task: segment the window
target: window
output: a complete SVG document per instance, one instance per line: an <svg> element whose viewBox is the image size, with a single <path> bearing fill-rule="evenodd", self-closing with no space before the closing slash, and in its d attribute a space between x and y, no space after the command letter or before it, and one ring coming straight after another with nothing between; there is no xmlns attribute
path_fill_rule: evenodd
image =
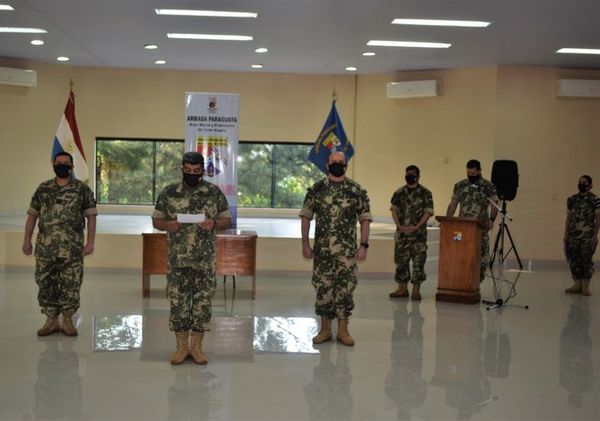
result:
<svg viewBox="0 0 600 421"><path fill-rule="evenodd" d="M96 139L96 199L99 204L140 205L154 205L158 195L167 184L181 178L181 159L184 149L183 140L120 139Z"/></svg>
<svg viewBox="0 0 600 421"><path fill-rule="evenodd" d="M134 205L154 205L159 194L166 185L181 179L181 159L184 149L184 140L129 139L119 138L96 138L96 197L99 204ZM238 151L238 207L279 208L301 208L307 188L324 175L307 159L311 144L299 143L262 143L240 141Z"/></svg>
<svg viewBox="0 0 600 421"><path fill-rule="evenodd" d="M312 144L287 143L264 143L240 142L238 153L238 207L281 208L301 208L307 188L323 176L320 170L307 159Z"/></svg>

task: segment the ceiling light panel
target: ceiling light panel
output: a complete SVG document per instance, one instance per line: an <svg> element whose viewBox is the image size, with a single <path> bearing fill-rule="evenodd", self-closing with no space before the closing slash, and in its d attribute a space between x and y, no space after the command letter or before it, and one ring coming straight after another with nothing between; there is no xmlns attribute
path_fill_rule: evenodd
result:
<svg viewBox="0 0 600 421"><path fill-rule="evenodd" d="M258 14L251 12L218 11L202 10L174 9L155 9L155 13L158 15L183 16L213 17L220 17L243 18L257 18Z"/></svg>
<svg viewBox="0 0 600 421"><path fill-rule="evenodd" d="M47 33L46 29L36 28L13 27L0 27L0 33Z"/></svg>
<svg viewBox="0 0 600 421"><path fill-rule="evenodd" d="M478 21L448 20L421 19L394 19L391 24L406 25L431 26L438 26L461 27L488 27L492 22Z"/></svg>
<svg viewBox="0 0 600 421"><path fill-rule="evenodd" d="M179 33L167 33L167 37L171 39L182 39L205 40L215 40L238 41L249 41L253 40L253 36L239 35L230 35L208 34Z"/></svg>
<svg viewBox="0 0 600 421"><path fill-rule="evenodd" d="M14 11L14 9L11 5L1 4L0 5L0 11Z"/></svg>
<svg viewBox="0 0 600 421"><path fill-rule="evenodd" d="M576 48L562 48L556 51L557 53L574 54L585 54L600 55L600 49L596 49Z"/></svg>
<svg viewBox="0 0 600 421"><path fill-rule="evenodd" d="M366 44L369 46L397 47L414 48L448 48L452 45L449 43L439 43L425 42L405 41L383 40L371 40Z"/></svg>

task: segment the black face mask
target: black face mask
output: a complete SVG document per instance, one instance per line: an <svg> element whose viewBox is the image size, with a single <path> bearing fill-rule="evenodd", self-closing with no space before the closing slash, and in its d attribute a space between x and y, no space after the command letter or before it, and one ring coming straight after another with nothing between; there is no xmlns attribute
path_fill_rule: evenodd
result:
<svg viewBox="0 0 600 421"><path fill-rule="evenodd" d="M202 176L201 174L195 174L183 173L183 179L186 184L193 187L199 184L200 180Z"/></svg>
<svg viewBox="0 0 600 421"><path fill-rule="evenodd" d="M72 166L64 164L58 164L53 167L55 173L58 178L66 178L70 176L71 174Z"/></svg>
<svg viewBox="0 0 600 421"><path fill-rule="evenodd" d="M418 176L412 175L407 175L406 174L405 179L407 183L407 184L411 185L416 183L418 179Z"/></svg>
<svg viewBox="0 0 600 421"><path fill-rule="evenodd" d="M578 185L578 189L580 193L584 193L588 191L590 187L588 184L584 183L579 183Z"/></svg>
<svg viewBox="0 0 600 421"><path fill-rule="evenodd" d="M346 169L346 165L341 163L333 163L329 165L328 170L329 168L329 173L335 177L339 177L345 174Z"/></svg>
<svg viewBox="0 0 600 421"><path fill-rule="evenodd" d="M477 176L468 176L468 178L470 182L471 183L475 183L480 179L480 175L475 175Z"/></svg>

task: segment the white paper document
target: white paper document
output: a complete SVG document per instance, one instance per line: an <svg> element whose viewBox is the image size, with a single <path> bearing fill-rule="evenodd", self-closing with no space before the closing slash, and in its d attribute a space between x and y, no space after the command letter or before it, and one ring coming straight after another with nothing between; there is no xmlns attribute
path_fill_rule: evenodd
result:
<svg viewBox="0 0 600 421"><path fill-rule="evenodd" d="M204 221L206 216L202 213L198 214L179 214L178 212L177 217L177 222L182 223L200 223Z"/></svg>

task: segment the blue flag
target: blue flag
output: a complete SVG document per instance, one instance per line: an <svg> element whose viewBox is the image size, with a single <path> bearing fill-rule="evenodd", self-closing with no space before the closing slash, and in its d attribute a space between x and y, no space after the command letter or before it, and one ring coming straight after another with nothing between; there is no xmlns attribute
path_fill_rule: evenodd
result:
<svg viewBox="0 0 600 421"><path fill-rule="evenodd" d="M346 158L347 163L354 154L354 150L351 144L347 139L343 126L336 109L335 101L333 101L330 113L318 137L309 153L309 160L317 166L323 173L328 174L328 170L327 165L330 154L334 151L338 151L343 152Z"/></svg>

